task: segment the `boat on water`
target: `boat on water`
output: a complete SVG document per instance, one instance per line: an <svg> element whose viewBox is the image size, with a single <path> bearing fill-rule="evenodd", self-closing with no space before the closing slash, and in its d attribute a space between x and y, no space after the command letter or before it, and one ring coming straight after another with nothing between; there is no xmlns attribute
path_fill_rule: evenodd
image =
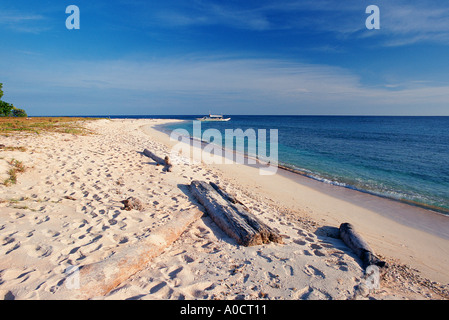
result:
<svg viewBox="0 0 449 320"><path fill-rule="evenodd" d="M210 114L207 116L205 116L201 118L197 118L197 120L202 121L228 121L232 118L224 118L223 115L214 115Z"/></svg>

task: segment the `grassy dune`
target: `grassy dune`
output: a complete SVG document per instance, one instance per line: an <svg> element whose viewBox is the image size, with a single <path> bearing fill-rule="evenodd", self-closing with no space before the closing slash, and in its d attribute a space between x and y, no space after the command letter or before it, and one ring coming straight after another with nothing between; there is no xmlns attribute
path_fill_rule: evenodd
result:
<svg viewBox="0 0 449 320"><path fill-rule="evenodd" d="M80 134L82 135L91 133L89 130L83 127L83 122L90 120L94 120L94 118L83 118L61 117L36 117L28 118L6 117L0 117L0 135L7 135L19 132L39 134L45 132L51 132L75 134Z"/></svg>

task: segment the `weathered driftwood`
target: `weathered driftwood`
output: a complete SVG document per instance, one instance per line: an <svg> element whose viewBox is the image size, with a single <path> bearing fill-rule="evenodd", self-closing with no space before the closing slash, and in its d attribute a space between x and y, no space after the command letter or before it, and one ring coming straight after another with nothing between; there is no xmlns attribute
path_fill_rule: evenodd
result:
<svg viewBox="0 0 449 320"><path fill-rule="evenodd" d="M164 159L158 156L149 150L148 149L144 149L143 153L147 156L154 160L157 164L158 165L162 165L164 166L164 170L171 172L172 166L174 165L172 165L168 156L167 155Z"/></svg>
<svg viewBox="0 0 449 320"><path fill-rule="evenodd" d="M340 237L348 247L352 249L357 256L362 260L364 270L371 265L375 265L382 268L386 266L385 262L376 257L373 251L368 244L355 230L352 224L348 223L342 223L339 229Z"/></svg>
<svg viewBox="0 0 449 320"><path fill-rule="evenodd" d="M233 196L227 193L217 185L210 181L210 185L224 198L232 203L232 205L237 211L255 230L261 234L263 243L274 242L279 243L283 243L282 238L279 233L258 219L253 214L249 212L245 205Z"/></svg>
<svg viewBox="0 0 449 320"><path fill-rule="evenodd" d="M282 243L282 238L278 233L259 220L252 214L238 201L233 197L226 193L215 184L209 184L203 181L192 181L190 187L192 192L195 197L204 207L215 223L227 234L234 239L240 244L246 246L252 246L270 242L270 241Z"/></svg>
<svg viewBox="0 0 449 320"><path fill-rule="evenodd" d="M165 248L178 239L181 234L186 230L188 226L200 218L203 213L199 210L195 208L187 211L183 211L176 214L171 221L159 228L153 231L144 241L132 246L123 249L109 258L99 262L84 266L80 268L80 288L78 291L78 298L83 299L87 299L95 297L104 296L134 274L141 270L155 257L162 253Z"/></svg>

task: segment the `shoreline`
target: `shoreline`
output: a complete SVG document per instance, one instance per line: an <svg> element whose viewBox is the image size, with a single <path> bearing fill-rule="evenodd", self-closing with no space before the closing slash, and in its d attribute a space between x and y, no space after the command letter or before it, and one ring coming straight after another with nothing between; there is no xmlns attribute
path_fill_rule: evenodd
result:
<svg viewBox="0 0 449 320"><path fill-rule="evenodd" d="M320 178L301 170L290 167L290 164L284 163L278 163L277 165L279 172L287 172L307 178L324 184L347 189L373 196L405 204L411 206L423 209L430 212L442 215L449 218L449 209L434 206L406 199L399 199L367 190L360 189L351 185L343 185L338 182L334 181L327 182ZM174 120L182 122L189 122L193 120L173 119L161 119L168 121L165 123L156 125L155 129L170 135L170 131L165 128L165 126L176 122L170 120ZM210 143L208 142L189 135L189 140L199 142L203 147ZM258 162L259 161L256 156L250 156L246 154L242 154L245 160L250 159ZM227 149L221 145L216 145L221 147L223 154ZM238 154L235 150L231 150L234 155ZM251 164L247 164L248 166L252 166ZM214 144L213 142L209 144Z"/></svg>
<svg viewBox="0 0 449 320"><path fill-rule="evenodd" d="M321 180L320 178L316 178L310 175L299 170L294 169L289 167L285 165L279 165L278 168L286 172L290 172L296 175L299 175L309 179L314 180L318 182L336 187L343 188L355 191L372 196L373 196L396 202L423 209L429 212L441 215L449 218L449 210L442 208L436 207L422 203L416 202L410 200L404 199L399 199L379 194L366 190L359 189L353 186L341 185L333 182L329 183Z"/></svg>
<svg viewBox="0 0 449 320"><path fill-rule="evenodd" d="M269 196L276 195L289 209L304 211L304 208L312 208L312 212L321 212L320 216L310 215L311 219L331 224L333 228L338 228L341 222L350 222L356 225L367 237L371 246L378 252L391 257L397 257L405 263L419 270L423 275L443 283L449 283L449 273L446 266L449 265L449 217L441 213L426 209L396 200L357 190L325 183L295 172L280 168L275 175L271 176L259 176L257 166L245 164L221 165L208 165L221 171L226 175L231 176L241 184L245 184L245 180L257 183L260 187L256 192L270 191L264 193ZM169 134L156 126L153 130L159 132L158 139L171 147L177 142L169 141ZM303 201L293 190L308 194L313 201ZM271 186L285 185L286 180L291 181L286 188L288 192L280 191ZM441 254L444 260L436 266L432 265L432 259L441 258ZM438 253L427 254L426 251L432 252L434 244L439 248ZM347 212L339 212L335 208L349 209ZM403 252L397 252L397 247L407 248ZM394 239L393 243L383 239L387 237ZM270 184L270 177L279 181ZM168 119L165 124L175 122ZM370 227L369 223L375 223L374 227ZM440 240L446 245L437 244ZM328 201L329 205L319 203ZM399 235L406 236L403 240ZM383 228L389 232L383 232ZM288 194L287 198L283 193Z"/></svg>
<svg viewBox="0 0 449 320"><path fill-rule="evenodd" d="M375 211L376 213L403 225L426 232L430 233L439 237L449 240L449 235L446 230L449 230L449 216L435 211L412 205L408 203L358 190L332 185L320 182L306 176L299 175L285 171L280 171L280 175L284 176L298 183L309 187L315 190L351 203L369 210Z"/></svg>

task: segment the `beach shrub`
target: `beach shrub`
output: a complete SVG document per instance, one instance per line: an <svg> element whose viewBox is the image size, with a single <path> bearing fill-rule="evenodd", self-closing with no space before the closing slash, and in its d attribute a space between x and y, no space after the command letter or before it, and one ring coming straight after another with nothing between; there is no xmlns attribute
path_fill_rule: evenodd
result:
<svg viewBox="0 0 449 320"><path fill-rule="evenodd" d="M17 183L17 173L22 173L25 171L25 167L22 162L14 159L13 159L7 163L13 167L8 170L8 178L3 181L3 185L8 186L12 185Z"/></svg>
<svg viewBox="0 0 449 320"><path fill-rule="evenodd" d="M5 117L13 116L16 117L27 117L27 116L26 112L22 109L15 108L12 104L0 100L0 116ZM4 84L0 83L0 99L1 99L3 95L3 91L2 89L3 85Z"/></svg>
<svg viewBox="0 0 449 320"><path fill-rule="evenodd" d="M27 117L27 113L22 109L14 108L12 111L12 115L15 117Z"/></svg>
<svg viewBox="0 0 449 320"><path fill-rule="evenodd" d="M15 108L14 107L13 105L6 102L0 100L0 116L9 116L11 115L11 111Z"/></svg>

